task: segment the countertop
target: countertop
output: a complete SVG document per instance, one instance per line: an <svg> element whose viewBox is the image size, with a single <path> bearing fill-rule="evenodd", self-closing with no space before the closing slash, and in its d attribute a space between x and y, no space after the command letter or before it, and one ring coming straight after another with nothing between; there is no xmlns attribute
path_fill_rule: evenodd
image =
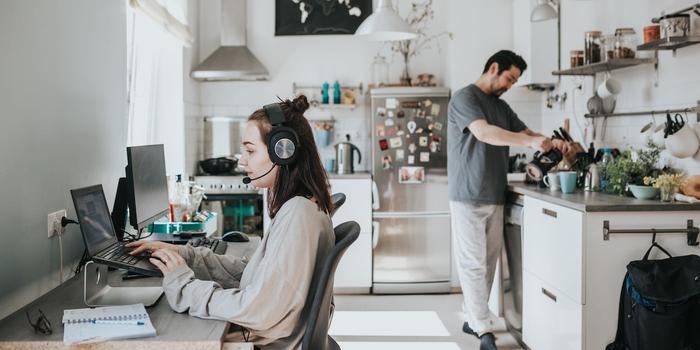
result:
<svg viewBox="0 0 700 350"><path fill-rule="evenodd" d="M610 212L643 211L687 211L700 210L700 203L693 204L681 202L666 203L658 200L642 200L631 197L620 196L597 192L586 192L579 190L571 194L565 194L561 192L552 192L547 188L540 188L533 184L527 184L523 182L509 182L508 187L508 191L513 192L576 210L587 212Z"/></svg>
<svg viewBox="0 0 700 350"><path fill-rule="evenodd" d="M329 179L333 180L334 179L370 179L372 174L368 171L359 171L351 174L340 174L328 172L327 174L329 178Z"/></svg>

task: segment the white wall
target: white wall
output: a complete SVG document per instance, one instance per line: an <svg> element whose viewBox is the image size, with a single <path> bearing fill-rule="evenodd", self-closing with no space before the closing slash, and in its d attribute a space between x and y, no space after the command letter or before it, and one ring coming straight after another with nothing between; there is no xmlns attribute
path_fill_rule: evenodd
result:
<svg viewBox="0 0 700 350"><path fill-rule="evenodd" d="M183 70L182 74L183 78L184 112L184 133L185 137L184 172L188 174L194 174L196 173L199 150L202 147L201 140L196 137L201 132L202 124L202 117L200 101L200 84L189 76L191 70L200 62L199 57L199 46L198 42L199 32L199 16L200 0L189 0L187 3L186 15L188 24L196 41L191 48L183 48Z"/></svg>
<svg viewBox="0 0 700 350"><path fill-rule="evenodd" d="M617 111L640 111L654 109L685 108L696 105L700 97L700 70L697 65L700 60L700 46L691 46L677 51L676 58L669 52L659 52L659 63L658 76L652 64L615 71L611 75L623 83L623 90L617 100ZM637 33L639 43L643 43L643 27L651 23L651 18L658 17L663 9L670 13L698 2L694 0L622 0L610 1L600 0L582 1L564 0L562 7L562 46L563 68L569 68L568 54L571 49L583 49L584 32L590 30L601 30L605 33L613 33L617 27L633 27ZM562 91L568 92L569 98L563 111L556 107L551 110L543 108L542 124L549 130L561 125L563 118L568 117L572 119L573 136L581 140L585 125L583 116L586 112L586 101L593 94L592 78L567 78L562 79ZM615 147L640 147L639 129L651 120L651 116L611 118L608 121L605 136L602 140L602 119L598 123L596 147L608 146ZM700 172L700 163L691 159L686 160L672 160L674 165L693 173ZM583 83L583 90L573 90L574 86L579 83ZM700 34L700 26L696 21L695 32ZM588 140L590 141L593 129L589 127ZM581 129L577 128L574 118L578 119ZM664 120L660 117L656 117L657 123ZM695 122L696 118L692 115L691 122ZM653 85L658 79L658 87Z"/></svg>
<svg viewBox="0 0 700 350"><path fill-rule="evenodd" d="M0 102L3 126L0 130L0 180L0 219L2 234L0 273L0 319L58 285L59 251L57 238L47 239L47 213L66 207L71 218L75 217L69 189L102 183L111 207L118 177L124 173L127 120L126 95L126 40L125 1L98 2L86 0L61 1L11 0L0 2L0 45L3 49L0 58ZM85 248L79 230L73 224L63 236L65 273L66 277Z"/></svg>

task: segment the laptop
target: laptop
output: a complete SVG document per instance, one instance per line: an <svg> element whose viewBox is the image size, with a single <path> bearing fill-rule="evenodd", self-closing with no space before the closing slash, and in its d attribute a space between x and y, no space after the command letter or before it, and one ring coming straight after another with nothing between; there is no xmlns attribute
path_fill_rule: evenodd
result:
<svg viewBox="0 0 700 350"><path fill-rule="evenodd" d="M154 265L148 261L149 255L135 256L129 255L130 248L125 247L126 242L121 242L117 239L103 190L102 185L96 185L88 187L70 190L85 245L89 254L93 261L116 268L120 268L148 276L163 276L161 271Z"/></svg>

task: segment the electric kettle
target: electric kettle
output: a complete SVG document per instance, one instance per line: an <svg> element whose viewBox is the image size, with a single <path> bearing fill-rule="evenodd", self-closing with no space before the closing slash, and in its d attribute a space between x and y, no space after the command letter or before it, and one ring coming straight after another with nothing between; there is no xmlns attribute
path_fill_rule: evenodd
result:
<svg viewBox="0 0 700 350"><path fill-rule="evenodd" d="M350 134L346 135L347 142L341 142L335 145L336 151L336 163L337 167L336 170L337 174L349 174L354 173L354 151L356 151L358 155L358 165L361 161L361 153L359 149L354 145L350 143Z"/></svg>

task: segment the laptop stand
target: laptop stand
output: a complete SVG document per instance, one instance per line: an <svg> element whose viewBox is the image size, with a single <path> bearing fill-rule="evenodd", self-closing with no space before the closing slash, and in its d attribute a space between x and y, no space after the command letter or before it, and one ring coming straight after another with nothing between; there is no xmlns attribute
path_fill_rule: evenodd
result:
<svg viewBox="0 0 700 350"><path fill-rule="evenodd" d="M142 303L147 307L154 305L158 300L163 292L162 286L116 286L110 285L109 277L110 277L108 266L93 262L89 260L84 267L84 303L89 307L120 305L127 305L131 304ZM143 284L144 280L134 281L134 284Z"/></svg>

